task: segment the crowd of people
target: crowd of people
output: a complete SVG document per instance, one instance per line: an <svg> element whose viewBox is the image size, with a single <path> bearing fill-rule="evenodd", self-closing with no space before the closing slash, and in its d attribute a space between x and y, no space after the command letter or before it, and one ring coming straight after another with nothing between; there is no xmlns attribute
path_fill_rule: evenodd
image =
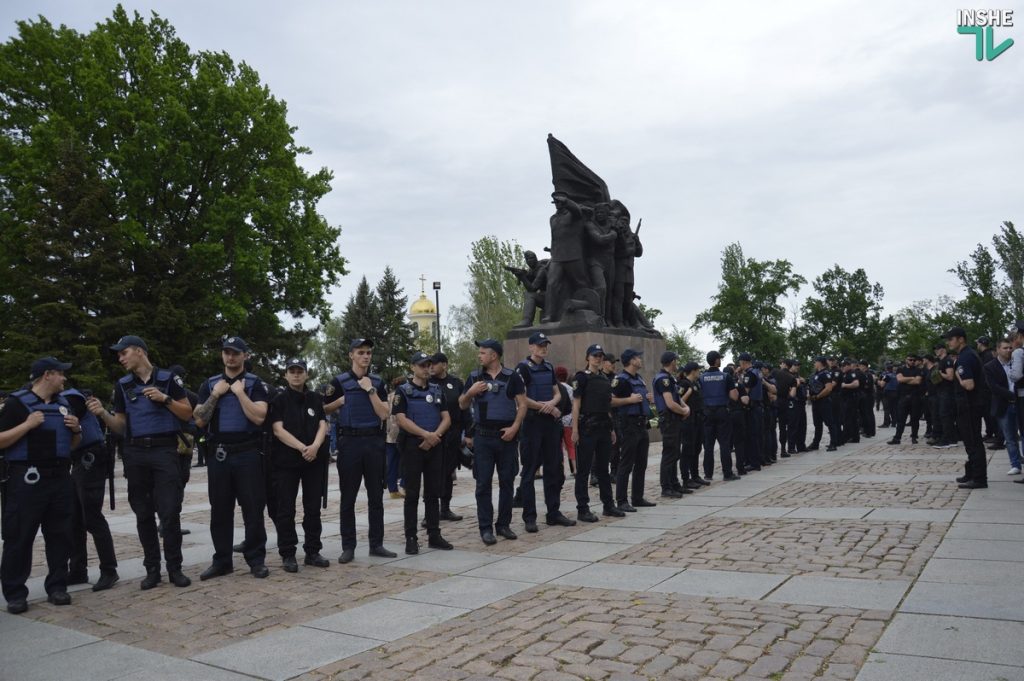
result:
<svg viewBox="0 0 1024 681"><path fill-rule="evenodd" d="M991 420L993 446L1007 446L1013 474L1020 474L1018 395L1024 395L1024 323L1018 323L987 357L988 339L979 339L980 357L960 328L950 329L933 355L913 355L875 375L868 362L820 355L805 377L798 360L786 359L773 366L742 352L724 369L720 352L707 353L705 367L666 351L648 384L642 352L628 347L617 357L598 343L587 348L584 368L574 374L547 361L551 339L539 331L529 338L529 356L511 367L504 365L502 344L493 338L477 341L479 366L463 381L449 373L446 355L417 352L409 358L409 376L389 387L372 370L373 340L360 337L349 342L350 367L316 392L309 387L306 361L288 359L282 389L269 386L248 370L249 346L237 335L222 340L222 371L188 391L181 368L154 367L144 339L126 335L111 347L126 373L114 386L111 405L64 385L71 365L49 356L32 363L29 384L0 403L0 450L4 451L2 588L10 613L26 611L33 542L41 527L46 547L48 601L69 605L68 585L88 582L86 532L93 536L101 573L92 590L110 589L118 580L116 555L102 506L116 455L120 455L144 557L143 591L161 584L163 563L169 582L180 588L192 584L182 569L181 505L196 442L207 467L213 556L200 581L234 572L234 553L241 553L253 577L267 577L265 513L274 523L282 569L297 573L296 504L301 488L304 566L324 568L321 511L327 507L329 464L335 458L340 488L341 565L353 561L357 544L355 503L361 487L367 497L369 555L396 557L384 544L383 492L403 497L405 554L418 554L421 528L431 549L451 550L440 523L463 520L451 507L456 468L463 464L473 471L479 539L486 545L515 538L512 509L520 507L525 532L539 532L535 477L542 479L545 524L563 526L599 522L589 494L596 486L601 516L619 518L657 504L644 494L652 422L661 431L662 453L658 477L661 498L676 499L710 485L716 474L716 449L723 481L736 480L801 451L829 450L875 435L875 410L884 411L883 428L896 428L890 444L899 444L908 423L916 445L923 414L930 445L947 448L962 442L968 458L959 486L970 489L988 487L981 423ZM566 455L574 478L575 520L561 510ZM241 508L245 540L233 545L235 505ZM496 513L492 491L496 473L499 493Z"/></svg>

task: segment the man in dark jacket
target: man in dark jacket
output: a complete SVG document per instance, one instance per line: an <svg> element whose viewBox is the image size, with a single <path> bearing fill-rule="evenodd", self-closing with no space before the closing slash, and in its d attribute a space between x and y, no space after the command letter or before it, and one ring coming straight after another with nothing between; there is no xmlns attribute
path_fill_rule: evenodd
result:
<svg viewBox="0 0 1024 681"><path fill-rule="evenodd" d="M996 421L1005 441L1012 469L1007 473L1013 475L1020 474L1021 464L1016 409L1016 395L1009 381L1009 376L1012 345L1010 339L1002 339L997 343L995 356L983 366L991 400L990 416Z"/></svg>

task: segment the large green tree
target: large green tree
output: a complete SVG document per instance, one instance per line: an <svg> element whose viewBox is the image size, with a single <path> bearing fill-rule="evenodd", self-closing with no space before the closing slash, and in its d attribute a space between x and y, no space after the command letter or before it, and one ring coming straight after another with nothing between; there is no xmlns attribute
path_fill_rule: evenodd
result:
<svg viewBox="0 0 1024 681"><path fill-rule="evenodd" d="M881 315L884 292L882 285L870 281L864 269L860 268L852 272L835 265L813 280L814 295L810 296L802 306L801 315L802 322L791 333L791 343L794 353L806 359L827 351L843 356L867 358L874 363L885 354L888 332L891 320Z"/></svg>
<svg viewBox="0 0 1024 681"><path fill-rule="evenodd" d="M415 324L407 320L408 299L390 267L386 267L382 279L378 282L375 292L378 316L373 337L375 343L374 352L374 363L384 379L388 381L409 372L409 358L415 349L414 344L418 337Z"/></svg>
<svg viewBox="0 0 1024 681"><path fill-rule="evenodd" d="M1000 280L998 266L991 252L980 243L970 255L968 260L960 261L949 271L957 276L964 290L965 297L957 302L952 311L958 324L966 330L971 341L984 334L994 339L1002 336L1009 325L1011 315L1010 306L1006 288Z"/></svg>
<svg viewBox="0 0 1024 681"><path fill-rule="evenodd" d="M1012 316L1014 320L1024 319L1024 236L1015 227L1012 221L1004 221L999 232L994 236L993 243L998 259L998 265L1006 279L1005 296Z"/></svg>
<svg viewBox="0 0 1024 681"><path fill-rule="evenodd" d="M23 380L28 362L35 356L52 353L75 362L79 383L100 388L121 371L104 348L125 332L146 337L158 363L180 362L195 375L214 371L219 361L217 339L227 333L245 336L267 369L283 355L297 352L310 333L299 326L286 329L280 315L328 317L325 293L346 270L336 243L339 233L317 211L317 204L328 191L331 174L325 168L308 174L297 160L309 150L295 143L285 104L271 95L254 70L222 53L190 50L164 18L130 15L118 6L111 17L85 34L43 19L18 23L18 34L0 46L0 292L0 382L9 386Z"/></svg>
<svg viewBox="0 0 1024 681"><path fill-rule="evenodd" d="M792 264L786 260L770 260L762 261L745 257L739 242L727 245L722 254L722 279L712 301L711 307L697 315L693 328L709 327L724 351L733 354L746 351L768 361L775 361L787 352L787 339L782 327L785 317L785 309L780 302L781 297L797 293L806 282L805 278L793 272Z"/></svg>

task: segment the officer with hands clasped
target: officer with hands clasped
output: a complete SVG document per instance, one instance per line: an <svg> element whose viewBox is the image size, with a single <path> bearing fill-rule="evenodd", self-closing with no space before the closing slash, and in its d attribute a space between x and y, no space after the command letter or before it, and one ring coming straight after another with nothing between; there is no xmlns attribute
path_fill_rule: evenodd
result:
<svg viewBox="0 0 1024 681"><path fill-rule="evenodd" d="M448 358L443 352L436 352L432 358L430 369L430 382L437 385L443 393L451 421L451 425L442 438L442 445L444 449L440 519L447 521L461 521L464 517L451 511L455 473L459 463L459 456L462 450L464 426L468 423L469 417L468 412L459 408L458 401L464 387L461 379L448 373Z"/></svg>
<svg viewBox="0 0 1024 681"><path fill-rule="evenodd" d="M616 507L610 481L610 462L611 450L616 438L612 416L612 392L611 381L602 368L605 358L604 351L601 345L595 344L587 347L587 369L577 373L574 379L571 436L577 447L577 468L574 491L577 503L577 518L583 522L597 522L598 518L589 508L588 478L596 478L600 499L603 505L603 516L624 517L625 513Z"/></svg>
<svg viewBox="0 0 1024 681"><path fill-rule="evenodd" d="M404 508L404 526L406 538L405 554L414 555L419 552L417 533L417 516L421 485L421 480L425 509L424 513L429 547L449 551L454 547L442 537L439 529L440 501L445 464L444 436L452 424L442 389L430 382L431 356L418 351L410 359L413 378L398 387L394 394L393 413L401 430L398 441L401 458L401 468L405 491Z"/></svg>
<svg viewBox="0 0 1024 681"><path fill-rule="evenodd" d="M496 543L495 533L509 540L518 538L511 528L513 486L517 468L517 437L527 411L525 388L521 376L516 372L502 365L503 346L496 339L474 341L479 349L478 358L481 366L469 374L465 383L465 389L459 400L459 408L468 409L472 404L474 415L474 435L472 439L478 522L482 541L488 546ZM498 473L499 499L496 523L493 511L492 485L495 469Z"/></svg>
<svg viewBox="0 0 1024 681"><path fill-rule="evenodd" d="M706 357L709 368L700 375L699 382L704 401L705 415L704 440L705 444L705 477L710 480L713 474L708 462L713 460L714 444L718 442L720 459L723 471L723 479L727 481L740 479L733 471L731 451L732 447L732 436L731 423L728 412L728 404L739 400L739 394L733 377L720 370L721 356L717 351L710 351Z"/></svg>
<svg viewBox="0 0 1024 681"><path fill-rule="evenodd" d="M180 522L182 482L177 451L179 431L193 412L181 383L169 370L157 368L150 362L146 343L138 336L129 335L121 338L111 349L118 353L118 361L128 373L115 384L113 414L108 412L94 395L85 402L89 411L103 420L111 431L123 436L123 458L129 503L136 516L137 529L144 552L144 565L148 574L139 585L146 591L160 583L160 537L154 517L158 515L162 529L164 556L169 580L177 587L187 587L192 581L182 573L181 533Z"/></svg>
<svg viewBox="0 0 1024 681"><path fill-rule="evenodd" d="M613 395L612 404L616 411L622 434L620 461L616 473L616 499L619 509L626 512L635 512L637 507L649 507L657 505L643 498L645 474L648 460L649 438L648 402L654 401L639 371L642 367L642 352L628 347L621 355L623 370L612 382ZM632 504L626 499L630 491ZM630 489L630 476L633 484Z"/></svg>
<svg viewBox="0 0 1024 681"><path fill-rule="evenodd" d="M214 548L212 563L200 576L201 581L233 572L232 555L235 502L241 507L245 533L243 554L253 576L264 579L270 572L265 565L266 533L263 514L266 501L266 484L261 457L262 425L268 413L268 399L266 387L255 375L246 371L244 363L248 358L250 348L241 337L231 336L223 340L221 355L225 371L207 379L199 391L199 403L193 413L196 426L208 428L212 456L208 461L208 485L211 510L210 530Z"/></svg>
<svg viewBox="0 0 1024 681"><path fill-rule="evenodd" d="M41 526L43 533L48 571L44 584L49 602L55 605L69 605L72 599L67 593L68 562L71 539L71 518L74 493L70 473L71 453L81 440L82 432L79 420L71 411L69 403L60 395L70 364L48 357L35 361L31 366L29 387L13 392L0 406L0 448L6 449L7 473L4 492L2 557L0 561L0 582L9 613L19 614L28 610L26 581L31 573L32 545Z"/></svg>
<svg viewBox="0 0 1024 681"><path fill-rule="evenodd" d="M295 524L297 494L301 483L303 500L304 564L321 568L329 566L329 561L320 554L322 543L321 500L325 501L326 483L329 460L326 444L328 428L321 395L307 388L307 363L302 358L290 358L287 363L285 376L287 388L276 395L271 404L269 417L274 437L269 455L273 458L272 477L276 500L276 513L273 519L278 534L278 548L284 571L292 573L298 572L296 552L298 542Z"/></svg>
<svg viewBox="0 0 1024 681"><path fill-rule="evenodd" d="M831 403L835 386L831 379L831 371L824 356L819 356L814 359L814 372L809 383L809 397L811 404L814 433L812 442L808 449L813 452L819 449L824 430L827 428L829 438L826 451L831 452L837 449L836 445L835 424L832 417L833 412Z"/></svg>
<svg viewBox="0 0 1024 681"><path fill-rule="evenodd" d="M339 438L337 466L341 489L340 527L343 551L338 560L342 564L352 562L357 541L355 519L355 503L361 482L365 484L368 503L370 556L393 557L397 555L383 546L383 499L385 460L385 432L383 425L389 415L386 386L380 377L369 372L374 344L371 339L357 338L351 341L349 355L352 369L335 377L326 388L325 413L339 412L337 421Z"/></svg>
<svg viewBox="0 0 1024 681"><path fill-rule="evenodd" d="M553 366L546 360L550 340L544 333L536 332L529 337L530 355L516 366L526 388L527 411L520 437L520 455L522 466L520 477L524 524L527 532L538 532L534 477L539 467L543 466L543 486L547 525L573 526L577 524L560 512L560 497L564 479L562 463L562 429L559 405L561 398Z"/></svg>
<svg viewBox="0 0 1024 681"><path fill-rule="evenodd" d="M690 416L690 407L681 400L679 387L675 378L678 368L678 355L670 350L661 355L661 370L653 379L655 406L659 416L659 429L662 435L662 456L659 473L661 488L661 496L669 498L679 498L694 491L681 486L678 469L682 454L682 422Z"/></svg>

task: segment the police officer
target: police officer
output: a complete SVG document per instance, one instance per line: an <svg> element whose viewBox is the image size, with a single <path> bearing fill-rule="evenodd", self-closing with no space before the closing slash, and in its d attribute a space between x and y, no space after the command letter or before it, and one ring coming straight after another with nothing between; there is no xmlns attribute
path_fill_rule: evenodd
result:
<svg viewBox="0 0 1024 681"><path fill-rule="evenodd" d="M388 397L385 384L379 376L369 373L374 343L369 339L357 338L351 341L349 355L352 369L335 377L326 388L325 412L329 414L338 411L339 444L337 466L341 489L340 527L343 551L338 562L344 564L352 562L357 542L355 520L355 503L361 482L365 485L368 502L370 556L393 557L397 555L383 546L383 498L385 462L385 432L382 425L389 415Z"/></svg>
<svg viewBox="0 0 1024 681"><path fill-rule="evenodd" d="M68 401L60 395L70 363L63 363L50 356L33 362L30 373L31 387L12 392L0 406L0 449L6 449L7 475L3 513L3 548L0 560L0 582L9 613L18 614L27 611L27 580L31 572L33 543L39 528L43 531L48 571L44 584L50 604L67 606L72 601L67 592L68 565L74 493L73 484L69 474L72 450L80 444L83 435L79 419L72 412Z"/></svg>
<svg viewBox="0 0 1024 681"><path fill-rule="evenodd" d="M304 565L320 567L329 567L329 561L320 554L322 543L321 500L325 501L329 456L327 449L328 425L324 411L322 396L307 387L307 362L300 358L292 358L287 361L285 376L287 388L279 392L272 400L268 419L274 436L269 454L272 459L272 483L275 489L276 513L273 518L277 534L278 549L284 570L291 573L298 572L296 553L298 541L295 524L297 494L301 484L303 501Z"/></svg>
<svg viewBox="0 0 1024 681"><path fill-rule="evenodd" d="M604 516L624 517L625 513L616 507L610 481L609 461L611 450L615 437L612 414L612 391L611 380L603 370L604 351L601 345L595 344L587 348L587 369L576 373L573 383L573 397L571 438L576 445L577 467L574 490L577 503L577 518L583 522L597 522L599 518L590 511L587 479L596 476Z"/></svg>
<svg viewBox="0 0 1024 681"><path fill-rule="evenodd" d="M949 354L944 344L938 342L933 349L936 355L936 368L941 381L934 386L934 395L936 399L935 422L933 426L933 448L946 449L955 447L956 439L954 385L956 381L955 372L955 362Z"/></svg>
<svg viewBox="0 0 1024 681"><path fill-rule="evenodd" d="M843 360L841 364L843 375L842 381L839 387L841 418L841 425L843 436L843 441L849 443L858 443L860 439L859 418L859 398L861 390L859 376L852 361L848 358Z"/></svg>
<svg viewBox="0 0 1024 681"><path fill-rule="evenodd" d="M838 439L834 441L837 447L845 443L845 439L843 430L842 411L841 405L842 397L842 391L841 387L844 373L836 356L833 355L828 357L828 362L831 374L833 384L832 401L832 417L836 434Z"/></svg>
<svg viewBox="0 0 1024 681"><path fill-rule="evenodd" d="M681 450L680 471L683 488L691 490L696 490L710 483L700 476L700 468L699 453L702 448L703 436L703 404L698 382L701 366L693 360L685 364L680 371L678 382L678 389L680 393L680 400L690 408L690 417L682 421L680 430Z"/></svg>
<svg viewBox="0 0 1024 681"><path fill-rule="evenodd" d="M181 383L167 370L157 368L150 362L146 343L138 336L122 336L110 349L118 353L118 361L128 373L115 384L113 415L93 395L85 401L89 411L103 420L109 430L122 436L124 472L127 479L129 504L135 514L138 533L144 552L144 564L147 574L140 584L141 590L148 590L160 583L160 538L154 517L158 515L162 531L164 555L169 581L180 588L190 585L192 581L182 573L180 512L181 508L181 477L177 436L192 411Z"/></svg>
<svg viewBox="0 0 1024 681"><path fill-rule="evenodd" d="M753 359L750 353L744 352L738 355L740 370L740 379L748 397L746 431L747 429L746 452L747 461L746 466L747 470L761 470L763 461L764 427L764 384L759 371L753 367Z"/></svg>
<svg viewBox="0 0 1024 681"><path fill-rule="evenodd" d="M444 473L444 456L443 437L452 425L446 401L439 386L430 382L431 356L419 351L410 356L412 379L396 388L392 412L401 430L398 441L405 492L404 507L404 524L406 539L405 554L418 555L417 518L421 481L425 508L424 514L429 547L449 551L454 547L441 536L439 525L440 495L442 491L442 477Z"/></svg>
<svg viewBox="0 0 1024 681"><path fill-rule="evenodd" d="M520 475L523 516L526 532L538 532L534 477L539 467L543 466L543 485L546 510L546 524L551 525L572 526L577 523L563 515L559 508L564 475L562 466L560 392L558 388L554 368L546 359L551 341L543 332L534 332L529 339L530 355L515 367L526 388L527 411L520 436L520 453L522 468Z"/></svg>
<svg viewBox="0 0 1024 681"><path fill-rule="evenodd" d="M68 585L88 583L87 552L87 532L92 536L99 562L100 576L92 590L99 591L109 589L118 581L117 564L112 536L106 519L103 514L103 505L108 475L112 470L110 458L105 445L105 436L100 420L86 408L86 396L77 390L71 389L60 393L68 401L71 411L79 418L82 434L79 444L72 452L72 478L74 485L74 511L72 519L72 541L70 553Z"/></svg>
<svg viewBox="0 0 1024 681"><path fill-rule="evenodd" d="M675 376L678 369L678 355L670 350L661 355L661 370L653 379L655 405L659 418L659 427L662 437L662 456L659 473L661 488L661 496L671 498L680 498L685 494L692 493L692 489L687 489L680 484L677 469L680 463L682 448L682 422L690 416L690 408L681 399Z"/></svg>
<svg viewBox="0 0 1024 681"><path fill-rule="evenodd" d="M704 443L705 451L704 466L706 479L710 480L713 476L713 453L716 439L719 447L719 455L723 472L723 479L728 481L740 479L733 471L731 452L732 444L731 439L732 435L728 409L729 404L738 400L739 396L734 379L720 370L721 356L717 351L710 351L706 357L709 368L702 373L699 380L703 397L705 414Z"/></svg>
<svg viewBox="0 0 1024 681"><path fill-rule="evenodd" d="M527 411L525 388L520 374L502 365L503 346L497 340L489 338L476 342L480 367L472 371L467 378L464 391L459 400L459 408L468 409L472 404L474 416L474 435L472 441L478 522L482 542L488 546L496 543L495 533L512 541L518 537L510 528L514 479L517 471L517 437ZM497 520L495 524L492 493L492 487L495 468L498 474L499 498Z"/></svg>
<svg viewBox="0 0 1024 681"><path fill-rule="evenodd" d="M878 377L877 382L878 387L882 394L883 414L883 421L882 428L895 427L896 415L896 407L899 383L896 379L895 371L895 367L891 362L886 364L884 369Z"/></svg>
<svg viewBox="0 0 1024 681"><path fill-rule="evenodd" d="M985 379L978 353L968 345L965 330L960 327L952 327L944 336L950 351L957 353L955 372L957 383L955 387L955 396L957 412L957 422L967 455L964 478L959 483L959 487L965 489L987 489L987 459L982 437L982 417L988 406L987 390L984 389Z"/></svg>
<svg viewBox="0 0 1024 681"><path fill-rule="evenodd" d="M723 370L727 377L731 377L735 382L738 399L730 401L727 407L730 423L732 445L736 475L743 476L747 473L748 438L750 434L748 429L749 413L749 395L745 386L742 382L742 376L737 376L736 366L730 363Z"/></svg>
<svg viewBox="0 0 1024 681"><path fill-rule="evenodd" d="M806 435L807 431L806 408L808 393L806 382L800 375L801 362L796 359L791 360L790 372L794 379L794 383L790 390L790 397L787 452L791 454L806 452Z"/></svg>
<svg viewBox="0 0 1024 681"><path fill-rule="evenodd" d="M832 418L832 405L833 393L835 386L831 379L831 371L828 366L826 357L820 356L814 359L814 372L808 386L809 397L811 404L814 433L812 442L808 449L813 452L819 449L824 429L827 428L829 437L826 451L832 452L837 450L836 443L835 425Z"/></svg>
<svg viewBox="0 0 1024 681"><path fill-rule="evenodd" d="M754 368L760 371L766 400L764 413L765 430L762 442L762 466L770 466L778 461L778 442L775 436L778 415L776 407L777 397L777 389L770 365L760 361L755 361Z"/></svg>
<svg viewBox="0 0 1024 681"><path fill-rule="evenodd" d="M461 379L448 373L448 358L444 353L438 352L433 356L430 367L431 383L436 384L443 393L449 416L451 420L451 425L442 438L443 456L443 464L440 519L447 521L460 521L464 518L451 510L455 472L459 464L459 456L462 446L465 426L469 421L469 414L458 407L458 399L463 391L464 386Z"/></svg>
<svg viewBox="0 0 1024 681"><path fill-rule="evenodd" d="M876 433L876 424L874 412L874 407L875 399L874 395L876 379L874 372L870 369L870 364L866 358L859 361L859 370L863 378L860 411L862 431L864 436L868 438L874 437Z"/></svg>
<svg viewBox="0 0 1024 681"><path fill-rule="evenodd" d="M991 441L995 445L988 448L993 450L1005 448L1005 443L998 425L997 420L992 415L989 409L984 409L983 420L984 431L983 442ZM982 367L995 357L990 337L983 335L977 338L975 345L979 361ZM980 391L977 399L982 401L988 405L991 398L986 382L982 378L977 385L976 389Z"/></svg>
<svg viewBox="0 0 1024 681"><path fill-rule="evenodd" d="M778 437L780 456L787 459L790 455L788 448L789 440L788 434L790 415L790 402L791 388L795 385L795 380L791 372L793 361L787 358L780 361L777 369L773 372L776 388L776 407L778 422Z"/></svg>
<svg viewBox="0 0 1024 681"><path fill-rule="evenodd" d="M642 352L628 347L621 355L623 370L612 382L613 396L612 402L622 434L620 461L616 474L616 499L619 509L628 512L635 512L637 507L647 507L657 505L643 498L645 473L647 466L649 443L648 401L653 399L639 371L642 367ZM630 490L630 476L632 476L631 505L627 500Z"/></svg>
<svg viewBox="0 0 1024 681"><path fill-rule="evenodd" d="M918 356L912 353L907 355L905 362L896 372L896 378L898 385L898 397L896 415L896 430L894 436L887 444L894 445L900 444L903 433L906 427L908 418L910 419L911 433L911 440L913 444L917 444L917 440L921 410L920 389L924 379L921 371L917 366Z"/></svg>
<svg viewBox="0 0 1024 681"><path fill-rule="evenodd" d="M614 419L615 438L612 445L609 466L610 474L613 481L615 480L617 469L621 454L622 435L618 419ZM619 358L608 351L605 356L602 366L602 371L604 372L610 383L614 381L618 373L615 365L619 362ZM591 486L597 486L597 481L592 479Z"/></svg>
<svg viewBox="0 0 1024 681"><path fill-rule="evenodd" d="M208 428L212 457L208 462L208 486L211 510L210 529L214 552L211 565L201 573L200 580L206 580L233 572L232 544L234 529L234 512L236 501L241 508L245 531L243 555L254 578L265 578L270 573L265 564L266 538L264 511L266 500L266 483L261 453L263 425L268 411L268 397L265 384L253 374L246 371L244 363L248 358L249 348L246 342L238 336L228 336L222 343L223 372L206 379L199 392L199 404L193 412L196 426Z"/></svg>

